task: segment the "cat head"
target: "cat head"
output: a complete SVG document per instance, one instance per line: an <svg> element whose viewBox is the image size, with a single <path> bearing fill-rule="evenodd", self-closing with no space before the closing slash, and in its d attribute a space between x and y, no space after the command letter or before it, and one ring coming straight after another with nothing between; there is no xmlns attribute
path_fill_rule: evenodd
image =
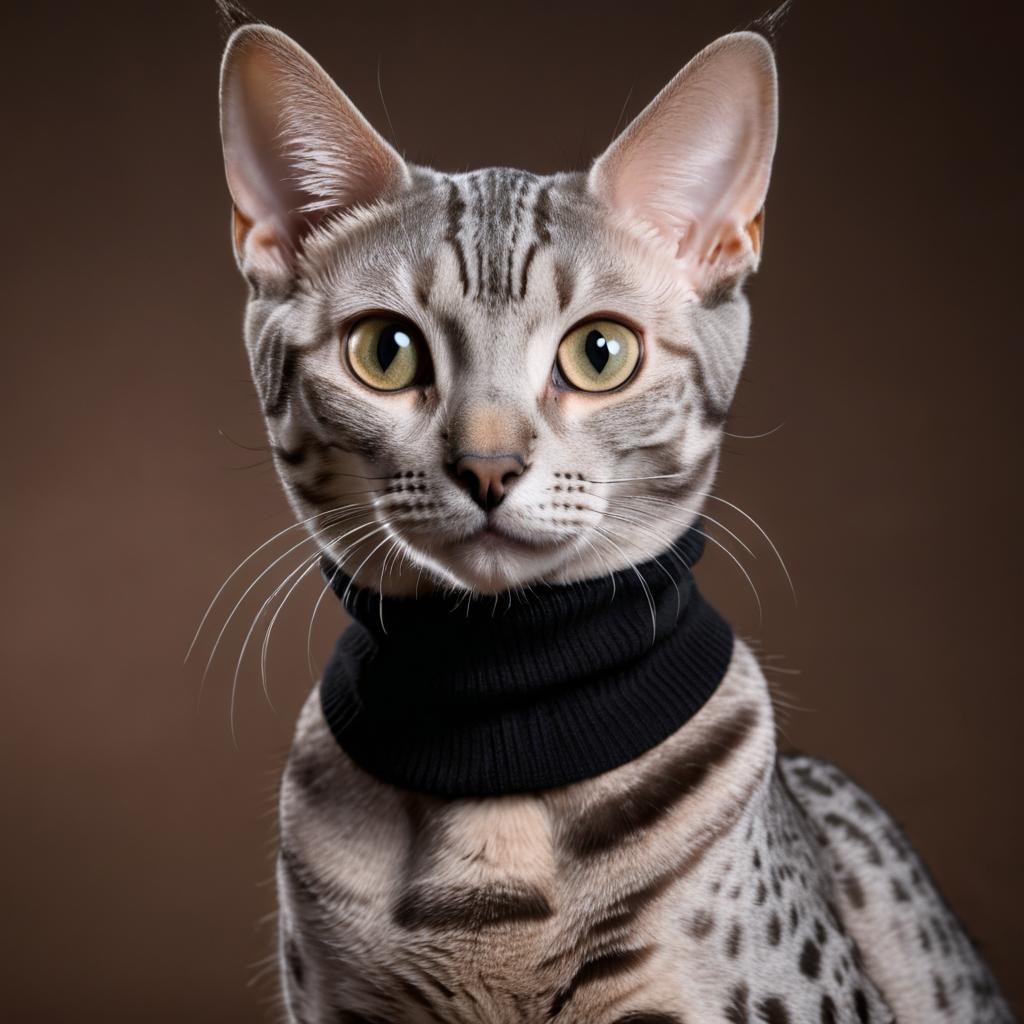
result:
<svg viewBox="0 0 1024 1024"><path fill-rule="evenodd" d="M313 59L287 36L267 26L246 26L231 35L222 63L221 126L237 262L251 289L246 316L246 342L276 464L294 510L324 550L356 581L394 594L433 584L489 594L541 581L562 582L594 576L659 555L693 522L713 481L723 427L747 348L750 312L740 285L759 260L765 199L776 138L777 92L773 51L753 32L722 36L685 66L586 172L543 177L504 168L449 175L408 163L379 135Z"/></svg>

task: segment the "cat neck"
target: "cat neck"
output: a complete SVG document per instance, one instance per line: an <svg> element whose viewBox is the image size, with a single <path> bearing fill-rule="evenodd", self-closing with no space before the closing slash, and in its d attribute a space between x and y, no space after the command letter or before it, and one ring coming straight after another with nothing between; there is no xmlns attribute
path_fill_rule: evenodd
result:
<svg viewBox="0 0 1024 1024"><path fill-rule="evenodd" d="M450 797L488 796L545 789L587 779L627 763L667 738L701 709L726 675L734 642L728 625L700 596L691 571L702 550L703 535L694 527L660 558L596 579L573 584L539 586L528 592L479 597L434 593L418 598L390 597L356 586L328 562L324 574L355 621L342 635L321 683L321 703L326 720L338 744L366 771L399 787Z"/></svg>

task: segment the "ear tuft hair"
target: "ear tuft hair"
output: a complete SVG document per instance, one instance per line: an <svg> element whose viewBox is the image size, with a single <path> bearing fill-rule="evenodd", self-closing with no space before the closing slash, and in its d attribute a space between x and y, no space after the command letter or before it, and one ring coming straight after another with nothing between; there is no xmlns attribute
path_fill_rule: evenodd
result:
<svg viewBox="0 0 1024 1024"><path fill-rule="evenodd" d="M778 6L762 13L747 26L746 30L759 34L766 39L773 51L777 56L779 48L779 37L781 30L792 11L794 0L784 0Z"/></svg>
<svg viewBox="0 0 1024 1024"><path fill-rule="evenodd" d="M214 0L221 29L222 40L226 41L236 30L247 25L265 24L262 20L251 14L243 5L232 0Z"/></svg>

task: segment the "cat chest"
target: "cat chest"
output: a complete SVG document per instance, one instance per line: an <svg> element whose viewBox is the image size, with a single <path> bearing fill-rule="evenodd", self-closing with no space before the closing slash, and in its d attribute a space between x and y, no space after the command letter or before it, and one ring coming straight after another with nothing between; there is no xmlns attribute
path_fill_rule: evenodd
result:
<svg viewBox="0 0 1024 1024"><path fill-rule="evenodd" d="M505 803L498 811L481 804L417 818L398 805L361 823L354 805L345 815L304 813L285 820L280 861L282 936L291 997L332 1011L321 1019L380 1023L417 1022L640 1024L751 1019L785 1011L791 1020L809 1019L861 983L850 943L833 922L828 881L818 873L813 852L794 831L769 846L766 836L781 827L750 813L706 848L688 846L685 837L637 838L620 857L595 864L564 857L556 823L537 802ZM319 1020L320 1009L301 1018Z"/></svg>

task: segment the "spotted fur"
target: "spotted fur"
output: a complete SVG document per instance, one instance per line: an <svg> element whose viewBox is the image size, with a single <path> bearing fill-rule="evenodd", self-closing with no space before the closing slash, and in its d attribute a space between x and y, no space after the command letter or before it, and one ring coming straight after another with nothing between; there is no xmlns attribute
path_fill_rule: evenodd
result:
<svg viewBox="0 0 1024 1024"><path fill-rule="evenodd" d="M775 71L768 44L747 32L719 40L689 64L586 174L538 175L500 168L450 175L407 164L378 136L307 54L272 28L248 26L231 36L222 77L222 122L238 262L251 286L245 336L278 473L312 541L306 572L324 550L361 585L407 596L419 587L496 594L541 582L572 583L663 554L709 501L723 429L746 351L750 312L740 285L758 261L775 128ZM690 723L630 763L572 786L488 799L444 799L397 789L362 771L337 747L314 694L301 714L281 790L278 872L282 990L292 1024L888 1024L1006 1024L1013 1019L994 981L903 835L880 807L833 767L807 758L778 758L766 682L748 648L738 641L724 683ZM347 324L380 310L415 325L429 351L430 377L393 394L376 391L356 378L343 354ZM642 338L642 357L628 384L603 394L572 391L555 369L559 342L575 325L597 317L620 319ZM457 459L462 455L515 461L517 476L499 505L483 505L461 483Z"/></svg>

